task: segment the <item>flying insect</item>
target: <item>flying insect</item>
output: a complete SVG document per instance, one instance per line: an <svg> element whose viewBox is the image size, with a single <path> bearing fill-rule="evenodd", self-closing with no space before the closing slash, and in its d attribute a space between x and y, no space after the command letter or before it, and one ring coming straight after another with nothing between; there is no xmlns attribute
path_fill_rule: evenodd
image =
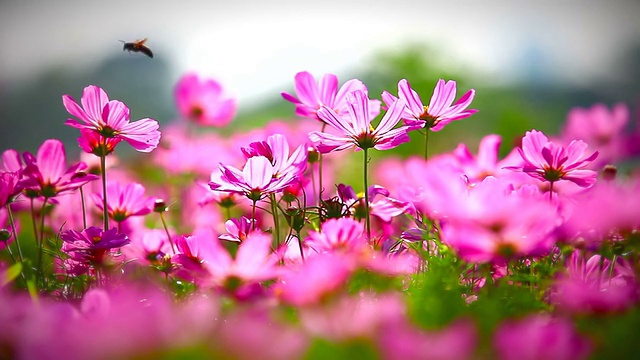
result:
<svg viewBox="0 0 640 360"><path fill-rule="evenodd" d="M144 39L131 42L126 42L122 40L119 40L123 43L124 43L123 47L123 51L136 52L140 52L147 56L151 58L153 58L153 53L149 47L145 45L147 38L144 38Z"/></svg>

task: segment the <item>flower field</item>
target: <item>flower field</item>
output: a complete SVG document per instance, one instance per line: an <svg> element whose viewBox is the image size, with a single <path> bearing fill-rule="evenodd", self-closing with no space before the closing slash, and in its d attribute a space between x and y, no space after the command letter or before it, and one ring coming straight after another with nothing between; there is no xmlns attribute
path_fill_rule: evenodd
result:
<svg viewBox="0 0 640 360"><path fill-rule="evenodd" d="M60 139L45 140L35 154L17 149L3 151L0 171L0 359L230 358L235 359L569 359L633 357L640 320L639 301L640 251L640 170L617 166L640 155L640 129L630 129L631 113L625 104L571 109L559 135L530 129L504 158L499 155L502 138L485 133L477 150L462 143L449 153L436 153L428 145L446 127L476 121L475 90L460 88L455 80L439 79L429 93L418 93L407 79L398 79L397 87L373 95L358 78L340 82L334 74L317 76L302 71L293 78L293 93L282 92L281 101L290 103L293 121L273 121L258 130L221 132L234 119L239 106L218 81L186 73L173 88L179 119L164 127L151 118L133 119L125 99L111 99L106 90L94 84L59 96L70 117L59 121L78 130L81 159L71 159ZM116 156L114 149L128 146L141 153L129 159ZM408 147L413 155L405 158L384 155L387 150Z"/></svg>

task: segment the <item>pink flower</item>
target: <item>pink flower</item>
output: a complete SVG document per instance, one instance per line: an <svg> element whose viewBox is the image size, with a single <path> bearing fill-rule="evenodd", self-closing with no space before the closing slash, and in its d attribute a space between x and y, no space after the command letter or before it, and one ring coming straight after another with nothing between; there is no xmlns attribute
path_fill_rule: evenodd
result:
<svg viewBox="0 0 640 360"><path fill-rule="evenodd" d="M230 123L235 115L237 108L237 103L235 99L225 96L223 86L214 79L200 79L197 74L193 73L183 75L174 88L174 94L176 103L180 116L202 126L222 127Z"/></svg>
<svg viewBox="0 0 640 360"><path fill-rule="evenodd" d="M387 150L409 141L408 131L415 127L404 126L393 129L400 120L405 104L403 100L396 101L384 115L377 128L373 129L371 122L374 118L370 115L369 100L365 92L361 91L354 91L347 96L347 104L348 116L342 117L331 108L322 106L318 113L319 118L339 131L341 135L335 135L327 133L314 131L309 134L309 138L319 152L324 153L343 150L351 148Z"/></svg>
<svg viewBox="0 0 640 360"><path fill-rule="evenodd" d="M587 148L587 144L580 140L573 140L566 148L550 141L542 132L536 130L532 130L527 132L522 141L522 147L518 149L521 156L525 163L523 167L508 167L509 169L523 172L541 181L547 181L551 183L562 180L572 182L581 187L588 187L592 185L596 182L597 172L585 169L598 155L597 151L589 155L586 154Z"/></svg>
<svg viewBox="0 0 640 360"><path fill-rule="evenodd" d="M0 207L4 207L5 205L13 202L17 196L21 193L23 185L20 181L21 174L14 172L0 172Z"/></svg>
<svg viewBox="0 0 640 360"><path fill-rule="evenodd" d="M627 106L623 104L616 104L611 110L603 104L596 104L589 108L573 108L569 113L564 127L562 130L562 138L565 143L569 143L573 140L582 140L586 142L599 152L599 158L590 165L599 167L608 164L619 161L631 154L631 137L623 132L629 121L629 110Z"/></svg>
<svg viewBox="0 0 640 360"><path fill-rule="evenodd" d="M224 251L210 231L202 230L190 236L180 236L176 239L175 243L177 250L176 254L172 256L171 262L176 265L176 275L181 278L198 283L208 280L209 274L204 265L205 261L215 258L217 252Z"/></svg>
<svg viewBox="0 0 640 360"><path fill-rule="evenodd" d="M242 148L243 153L247 159L256 156L263 156L267 158L273 166L273 177L277 178L281 177L287 173L292 173L297 176L303 173L306 168L307 162L307 157L306 144L302 144L296 148L292 154L289 154L289 145L286 138L280 134L275 134L268 137L266 141L252 142L248 148Z"/></svg>
<svg viewBox="0 0 640 360"><path fill-rule="evenodd" d="M118 222L121 222L132 216L139 216L149 214L153 207L154 198L145 196L145 190L144 186L138 183L130 183L123 185L119 182L111 182L107 184L107 205L109 217ZM103 197L101 193L93 194L93 199L96 206L103 212Z"/></svg>
<svg viewBox="0 0 640 360"><path fill-rule="evenodd" d="M224 240L235 242L241 242L247 238L248 234L252 231L253 223L256 221L245 217L244 215L240 218L231 219L225 222L225 227L228 233L229 234L223 234L219 236L219 239Z"/></svg>
<svg viewBox="0 0 640 360"><path fill-rule="evenodd" d="M100 228L92 226L80 232L73 230L66 230L61 233L60 237L63 241L62 249L69 257L65 262L65 266L70 273L75 275L79 275L87 272L90 266L102 266L105 261L105 256L113 249L117 249L131 242L125 234L118 233L115 228L105 231Z"/></svg>
<svg viewBox="0 0 640 360"><path fill-rule="evenodd" d="M390 193L383 186L373 185L368 187L369 197L370 214L377 217L384 222L390 222L392 218L400 215L406 212L409 207L409 203L397 200L389 197ZM352 187L342 184L338 184L338 194L344 204L356 218L361 219L365 218L364 209L362 205L364 195L358 196L355 192Z"/></svg>
<svg viewBox="0 0 640 360"><path fill-rule="evenodd" d="M238 193L243 194L253 201L257 201L269 194L281 191L295 180L295 174L291 173L287 173L278 179L273 177L275 169L269 160L263 156L255 156L248 159L242 171L230 166L220 165L220 170L222 174L219 182L208 182L212 190Z"/></svg>
<svg viewBox="0 0 640 360"><path fill-rule="evenodd" d="M609 259L604 259L599 255L593 255L588 258L576 250L570 256L567 262L566 272L557 279L551 298L553 303L561 310L574 314L586 314L616 312L622 312L637 303L639 286L634 274L633 265L619 259L614 265Z"/></svg>
<svg viewBox="0 0 640 360"><path fill-rule="evenodd" d="M494 335L494 347L500 359L509 360L547 359L552 360L586 359L591 351L590 343L578 334L570 321L561 318L555 319L542 315L532 315L524 319L517 321L509 321L504 323L499 327Z"/></svg>
<svg viewBox="0 0 640 360"><path fill-rule="evenodd" d="M108 96L104 90L94 85L90 85L84 89L81 101L82 107L69 95L63 95L63 103L67 111L80 120L68 119L65 124L80 129L88 129L107 139L114 139L125 140L135 149L142 152L149 152L156 148L160 139L159 125L157 121L147 118L134 122L130 122L130 110L125 104L117 100L109 100ZM84 133L83 137L90 136L80 142L86 152L86 144L92 144L96 139L95 135L88 135ZM106 155L108 149L104 149L101 155ZM92 152L96 153L95 147Z"/></svg>
<svg viewBox="0 0 640 360"><path fill-rule="evenodd" d="M123 255L129 260L133 260L146 265L156 265L160 262L164 261L173 254L170 243L164 230L156 229L149 229L136 236L132 236L130 244L122 249Z"/></svg>
<svg viewBox="0 0 640 360"><path fill-rule="evenodd" d="M342 250L348 253L354 253L362 250L368 246L368 242L364 236L364 228L363 224L355 220L348 218L341 218L339 219L330 219L323 223L320 232L311 231L308 237L305 241L305 244L319 253L326 252L330 252L336 250Z"/></svg>
<svg viewBox="0 0 640 360"><path fill-rule="evenodd" d="M59 140L53 139L49 139L44 142L38 150L37 155L33 156L31 153L25 152L24 157L26 165L24 172L25 179L21 182L25 189L45 198L52 198L63 192L68 192L76 189L92 180L98 179L97 175L83 173L86 168L85 163L80 162L66 169L66 156L64 146Z"/></svg>
<svg viewBox="0 0 640 360"><path fill-rule="evenodd" d="M347 115L347 103L346 96L353 91L358 90L366 92L366 87L360 80L354 79L347 81L338 91L338 80L336 76L332 74L325 74L317 84L312 74L308 72L298 72L295 77L295 91L298 98L286 92L280 93L284 99L296 105L296 115L323 121L316 113L323 105L333 110L340 116ZM375 112L375 116L379 111L380 102L376 100L371 100L371 110Z"/></svg>
<svg viewBox="0 0 640 360"><path fill-rule="evenodd" d="M433 131L439 131L452 121L467 118L478 111L475 109L467 109L473 99L475 94L475 90L471 89L460 98L456 103L452 105L456 94L456 82L452 80L445 83L443 79L438 80L435 89L428 106L424 106L418 94L410 87L409 82L405 79L401 79L398 84L398 98L403 100L407 105L402 117L406 121L408 125L417 124L421 127L425 126ZM396 97L385 91L382 95L383 100L387 106L391 106L397 99Z"/></svg>

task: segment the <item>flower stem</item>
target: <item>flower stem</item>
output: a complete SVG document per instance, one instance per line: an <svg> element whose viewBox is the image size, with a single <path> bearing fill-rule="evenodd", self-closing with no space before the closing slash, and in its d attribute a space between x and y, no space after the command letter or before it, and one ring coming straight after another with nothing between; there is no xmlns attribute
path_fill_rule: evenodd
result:
<svg viewBox="0 0 640 360"><path fill-rule="evenodd" d="M553 186L554 182L552 181L550 181L549 196L549 201L552 202L553 196Z"/></svg>
<svg viewBox="0 0 640 360"><path fill-rule="evenodd" d="M43 260L44 244L44 236L45 216L44 212L45 208L48 198L45 197L42 205L40 213L41 217L41 224L39 240L38 245L38 253L37 270L37 274L43 278L43 282L44 280ZM34 222L34 229L36 228Z"/></svg>
<svg viewBox="0 0 640 360"><path fill-rule="evenodd" d="M83 190L83 186L80 186L79 189L80 194L81 198L81 202L83 221L83 228L86 229L87 227L86 212L85 199Z"/></svg>
<svg viewBox="0 0 640 360"><path fill-rule="evenodd" d="M165 231L168 237L172 250L176 253L176 250L171 236L167 225L162 212L160 212L159 215Z"/></svg>
<svg viewBox="0 0 640 360"><path fill-rule="evenodd" d="M271 208L274 224L274 235L276 239L276 246L279 247L280 245L280 234L278 212L278 208L275 195L276 194L272 193L270 195Z"/></svg>
<svg viewBox="0 0 640 360"><path fill-rule="evenodd" d="M323 179L323 157L322 153L318 152L318 207L320 208L322 205ZM326 123L324 122L323 121L321 129L321 133L325 131ZM320 217L320 221L322 224L323 220L321 214Z"/></svg>
<svg viewBox="0 0 640 360"><path fill-rule="evenodd" d="M256 205L257 201L255 200L253 200L252 207L252 231L255 231L256 225Z"/></svg>
<svg viewBox="0 0 640 360"><path fill-rule="evenodd" d="M365 207L365 219L367 236L367 240L371 240L370 220L369 205L368 182L368 149L364 147L363 151L364 155L363 173L364 171L364 185Z"/></svg>
<svg viewBox="0 0 640 360"><path fill-rule="evenodd" d="M9 204L6 204L6 206L14 239L18 251L18 255L20 260L20 262L24 262L24 259L19 241L18 236L15 225L15 223L10 206Z"/></svg>
<svg viewBox="0 0 640 360"><path fill-rule="evenodd" d="M428 158L428 143L429 133L430 131L428 127L425 127L425 136L424 153L424 159L427 160Z"/></svg>
<svg viewBox="0 0 640 360"><path fill-rule="evenodd" d="M101 165L101 173L103 193L103 211L104 231L106 231L109 229L109 220L108 215L107 198L106 165L106 155L100 155Z"/></svg>
<svg viewBox="0 0 640 360"><path fill-rule="evenodd" d="M305 259L304 255L302 242L301 238L300 233L298 230L296 236L298 241L301 258L303 263L304 263Z"/></svg>

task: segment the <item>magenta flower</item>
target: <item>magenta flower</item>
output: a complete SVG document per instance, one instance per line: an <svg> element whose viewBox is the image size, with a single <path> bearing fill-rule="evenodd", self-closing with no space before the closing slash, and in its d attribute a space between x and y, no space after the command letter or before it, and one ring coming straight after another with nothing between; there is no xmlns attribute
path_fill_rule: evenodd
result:
<svg viewBox="0 0 640 360"><path fill-rule="evenodd" d="M256 221L242 216L241 218L237 218L231 219L225 222L225 227L228 233L220 235L218 239L225 240L235 242L243 242L255 226L252 224Z"/></svg>
<svg viewBox="0 0 640 360"><path fill-rule="evenodd" d="M135 236L132 236L130 244L122 249L123 254L127 260L134 260L142 264L149 265L157 265L168 260L173 253L170 243L164 230L156 229L143 230L144 232Z"/></svg>
<svg viewBox="0 0 640 360"><path fill-rule="evenodd" d="M145 197L145 187L138 183L130 183L123 185L119 182L110 182L107 186L107 205L109 217L118 222L121 222L132 216L137 216L146 215L152 211L154 199L151 197ZM94 204L103 212L103 207L104 199L102 193L97 193L93 195Z"/></svg>
<svg viewBox="0 0 640 360"><path fill-rule="evenodd" d="M125 234L118 233L115 228L105 231L100 228L92 226L80 232L73 230L64 231L59 235L63 241L62 250L70 257L64 261L65 268L72 274L79 275L86 273L91 266L100 267L105 264L106 256L113 250L128 244L130 240Z"/></svg>
<svg viewBox="0 0 640 360"><path fill-rule="evenodd" d="M194 73L183 75L174 88L174 95L179 114L182 118L187 119L199 125L204 126L222 127L230 123L235 115L237 108L237 102L235 99L225 96L223 87L219 82L214 79L201 79Z"/></svg>
<svg viewBox="0 0 640 360"><path fill-rule="evenodd" d="M554 182L563 180L572 182L581 187L588 187L592 185L596 182L597 172L585 169L598 155L597 151L589 155L586 154L587 148L587 144L580 140L573 140L566 148L550 141L542 132L536 130L532 130L527 132L522 141L522 147L518 149L521 156L525 163L522 167L508 167L509 169L523 172L541 181L548 181L552 186Z"/></svg>
<svg viewBox="0 0 640 360"><path fill-rule="evenodd" d="M319 253L326 252L330 252L339 249L349 253L357 252L362 250L368 246L368 242L364 236L364 226L359 222L350 218L341 218L339 219L330 219L323 223L320 232L311 231L308 237L305 241L305 244Z"/></svg>
<svg viewBox="0 0 640 360"><path fill-rule="evenodd" d="M20 181L20 174L16 172L0 172L0 207L4 207L4 206L13 202L17 196L21 193L23 185Z"/></svg>
<svg viewBox="0 0 640 360"><path fill-rule="evenodd" d="M59 140L53 139L49 139L44 142L38 150L37 155L34 157L31 153L25 152L24 155L26 166L23 173L25 178L22 182L22 184L26 190L43 197L48 198L54 197L61 193L74 190L87 183L98 178L96 175L83 173L86 168L85 163L80 162L66 169L66 156L64 146Z"/></svg>
<svg viewBox="0 0 640 360"><path fill-rule="evenodd" d="M325 74L318 83L309 72L298 72L295 77L295 82L294 86L297 98L286 92L280 93L284 99L296 105L296 113L298 116L316 119L322 121L317 112L321 107L325 106L335 111L340 117L348 114L347 107L347 95L352 92L357 90L366 92L366 87L360 80L354 79L347 81L338 91L338 80L336 76L332 74ZM376 100L370 100L370 109L376 116L379 112L380 102Z"/></svg>
<svg viewBox="0 0 640 360"><path fill-rule="evenodd" d="M253 142L246 148L242 148L243 153L247 159L256 156L263 156L267 158L273 166L273 177L278 178L287 173L291 173L297 176L303 173L306 168L307 162L307 153L305 144L300 144L293 153L289 154L289 145L286 138L280 134L275 134L268 137L266 141Z"/></svg>
<svg viewBox="0 0 640 360"><path fill-rule="evenodd" d="M67 111L80 120L68 119L65 124L80 129L88 129L107 139L118 139L127 141L134 149L143 152L149 152L156 148L160 139L159 125L157 121L147 118L134 122L130 122L130 110L125 104L117 100L109 100L108 96L104 90L94 85L90 85L84 89L81 101L82 107L69 95L63 95L63 103ZM92 139L80 142L90 143L96 138L92 134ZM102 155L107 155L106 148Z"/></svg>
<svg viewBox="0 0 640 360"><path fill-rule="evenodd" d="M382 95L383 102L389 107L399 98L405 101L407 107L402 116L408 125L417 124L421 127L425 126L435 132L442 130L448 124L453 121L467 118L478 111L475 109L467 109L473 99L476 91L472 89L465 93L456 103L452 105L456 94L456 82L452 80L445 83L443 79L438 80L428 106L424 106L418 94L410 87L409 82L405 79L401 79L398 84L398 98L385 91Z"/></svg>
<svg viewBox="0 0 640 360"><path fill-rule="evenodd" d="M400 120L405 107L404 100L399 100L393 103L380 122L377 128L373 129L371 122L374 118L370 115L369 100L365 92L361 91L354 91L347 96L348 117L342 117L332 109L324 106L318 111L318 117L339 131L341 135L335 135L327 133L314 131L309 134L309 138L319 152L324 153L343 150L351 148L387 150L409 141L408 131L416 127L404 126L393 129Z"/></svg>
<svg viewBox="0 0 640 360"><path fill-rule="evenodd" d="M274 168L269 159L263 156L256 156L248 159L242 171L230 166L220 165L220 170L222 174L219 182L208 182L212 190L231 192L243 194L253 201L257 201L269 194L279 192L292 183L295 179L295 175L291 173L287 173L283 176L279 178L274 178Z"/></svg>
<svg viewBox="0 0 640 360"><path fill-rule="evenodd" d="M591 351L591 344L576 332L572 323L568 320L559 318L555 319L542 315L532 315L522 320L505 322L499 327L494 335L494 346L499 358L505 360L526 360L543 359L556 360L575 359L586 359Z"/></svg>
<svg viewBox="0 0 640 360"><path fill-rule="evenodd" d="M368 195L370 203L370 213L384 222L390 222L392 218L400 215L406 212L409 207L409 203L397 200L389 197L390 193L383 186L373 185L368 188ZM350 185L338 184L338 195L344 204L357 219L365 218L364 209L361 205L364 195L358 196Z"/></svg>

